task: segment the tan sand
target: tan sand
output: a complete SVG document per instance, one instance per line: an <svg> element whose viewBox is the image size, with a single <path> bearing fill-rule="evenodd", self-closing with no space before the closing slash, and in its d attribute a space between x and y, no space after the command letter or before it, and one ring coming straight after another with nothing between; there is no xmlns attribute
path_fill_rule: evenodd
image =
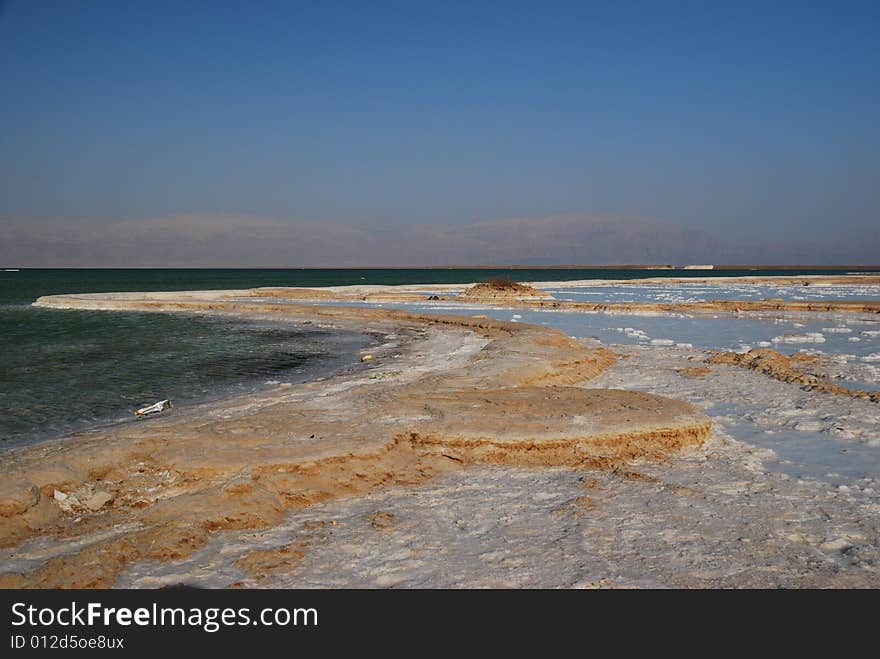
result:
<svg viewBox="0 0 880 659"><path fill-rule="evenodd" d="M823 392L880 402L880 392L853 389L841 386L826 378L804 372L802 365L816 360L816 356L797 354L790 357L771 349L751 349L747 353L719 352L712 356L709 361L714 364L729 364L756 371L780 381L796 384L807 390Z"/></svg>

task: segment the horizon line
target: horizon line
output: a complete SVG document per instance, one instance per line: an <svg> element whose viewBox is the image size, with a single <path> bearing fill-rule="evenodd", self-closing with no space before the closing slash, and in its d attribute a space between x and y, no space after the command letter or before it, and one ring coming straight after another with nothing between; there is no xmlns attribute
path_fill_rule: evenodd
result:
<svg viewBox="0 0 880 659"><path fill-rule="evenodd" d="M601 264L544 264L540 265L518 264L485 264L479 265L452 264L448 265L366 265L362 266L342 265L303 266L285 265L224 266L220 265L186 266L101 266L97 265L81 266L35 266L11 265L0 267L0 271L7 270L75 270L91 269L104 270L213 270L217 269L230 270L445 270L512 269L535 270L603 270L626 269L663 270L686 270L692 272L705 272L735 270L789 270L793 269L830 270L880 270L880 265L858 265L836 264L827 265L811 264Z"/></svg>

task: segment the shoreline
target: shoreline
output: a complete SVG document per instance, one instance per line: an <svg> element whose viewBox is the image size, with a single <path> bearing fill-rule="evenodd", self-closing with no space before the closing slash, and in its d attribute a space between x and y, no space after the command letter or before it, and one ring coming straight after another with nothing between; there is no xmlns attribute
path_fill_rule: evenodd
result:
<svg viewBox="0 0 880 659"><path fill-rule="evenodd" d="M135 432L97 430L0 458L7 480L0 501L4 565L0 584L9 587L153 587L178 583L250 587L460 585L467 574L474 584L547 587L684 586L878 586L878 548L862 525L871 517L879 482L867 478L824 484L819 474L795 480L771 466L788 443L751 445L743 418L756 420L771 438L791 425L816 435L833 463L834 441L852 441L853 467L880 458L872 432L880 418L874 396L841 396L794 371L766 373L713 357L712 350L616 345L613 351L589 340L578 341L553 328L491 319L481 313L437 314L361 305L329 306L334 302L392 301L419 294L410 287L333 287L311 303L317 289L294 288L72 295L41 298L40 307L245 315L276 320L305 320L378 333L384 340L356 372L203 405L141 424ZM582 567L543 552L529 564L533 534L542 538L536 548L566 545L572 528L600 562L582 554ZM455 557L457 576L436 571L433 560L419 558L421 540ZM498 527L493 510L526 516L527 526ZM658 558L669 569L635 561L627 551ZM727 400L748 404L751 411L730 417ZM548 302L506 299L492 303L507 307ZM473 547L460 529L484 528ZM474 516L448 525L443 511ZM486 545L504 561L496 565L480 553ZM102 492L105 502L94 511L86 504ZM787 514L797 514L799 532L791 533Z"/></svg>
<svg viewBox="0 0 880 659"><path fill-rule="evenodd" d="M269 371L216 382L209 388L190 388L182 393L166 390L164 398L170 398L177 412L196 406L233 400L238 397L275 387L306 383L317 379L321 380L343 371L347 372L360 365L360 353L377 345L382 338L351 330L337 332L328 329L325 343L320 347L327 353L320 357L310 354L306 356L306 361L281 371ZM134 423L149 421L152 417L136 417L132 412L143 403L119 407L115 412L87 419L67 419L55 422L57 428L50 431L37 428L27 434L21 431L20 436L6 436L0 444L0 454L63 440L70 436L97 431L110 431L118 427L122 428ZM229 314L227 318L257 324L263 329L284 326L284 320L268 317L244 317L240 314ZM305 323L293 327L299 330L308 330L312 328L311 324ZM197 314L180 313L179 317L205 318Z"/></svg>
<svg viewBox="0 0 880 659"><path fill-rule="evenodd" d="M0 458L9 483L3 487L3 546L12 548L40 536L69 547L112 529L122 519L139 522L138 532L91 543L40 563L21 563L21 572L4 572L0 583L8 587L110 587L129 563L186 556L219 531L277 526L289 510L405 482L414 484L469 464L562 465L577 468L621 469L633 459L658 459L685 446L699 445L709 435L710 421L694 407L669 399L619 390L592 390L571 386L598 376L615 359L608 349L586 347L554 329L484 319L368 309L240 302L226 292L155 296L57 296L51 304L89 308L262 314L368 327L412 338L394 355L376 354L368 369L383 377L338 377L235 399L235 406L206 404L178 416L160 417L138 427L81 433L54 445L26 448ZM97 496L106 502L93 511L89 503Z"/></svg>

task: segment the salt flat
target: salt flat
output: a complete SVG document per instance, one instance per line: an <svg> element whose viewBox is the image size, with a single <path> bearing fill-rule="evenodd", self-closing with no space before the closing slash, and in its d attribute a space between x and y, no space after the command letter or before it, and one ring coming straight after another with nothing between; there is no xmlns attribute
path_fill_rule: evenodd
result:
<svg viewBox="0 0 880 659"><path fill-rule="evenodd" d="M867 310L878 286L865 279L826 283L830 293L860 291L867 305L820 311L782 305L776 310L742 311L723 306L685 314L649 308L643 314L541 308L546 298L460 302L453 288L290 289L183 293L59 296L40 300L42 306L235 314L370 330L379 339L362 367L322 380L195 407L130 428L75 435L57 443L10 452L1 459L9 479L3 494L4 586L155 586L182 583L207 586L428 587L803 587L880 585L880 406L874 399L807 387L713 357L770 347L810 378L846 383L845 389L877 384L878 317ZM641 290L627 304L685 303L713 300L711 280L708 292ZM802 282L725 282L726 290L767 285L782 295ZM111 494L108 505L92 511L82 504L99 491ZM551 295L588 288L554 281Z"/></svg>

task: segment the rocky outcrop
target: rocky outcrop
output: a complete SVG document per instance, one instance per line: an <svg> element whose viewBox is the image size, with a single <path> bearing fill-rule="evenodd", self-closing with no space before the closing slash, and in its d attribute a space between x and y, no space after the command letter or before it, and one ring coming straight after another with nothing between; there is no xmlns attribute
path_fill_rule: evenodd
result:
<svg viewBox="0 0 880 659"><path fill-rule="evenodd" d="M515 282L503 280L495 280L476 284L463 290L457 298L466 301L495 302L541 300L553 299L551 295L545 291L540 290L533 287Z"/></svg>

